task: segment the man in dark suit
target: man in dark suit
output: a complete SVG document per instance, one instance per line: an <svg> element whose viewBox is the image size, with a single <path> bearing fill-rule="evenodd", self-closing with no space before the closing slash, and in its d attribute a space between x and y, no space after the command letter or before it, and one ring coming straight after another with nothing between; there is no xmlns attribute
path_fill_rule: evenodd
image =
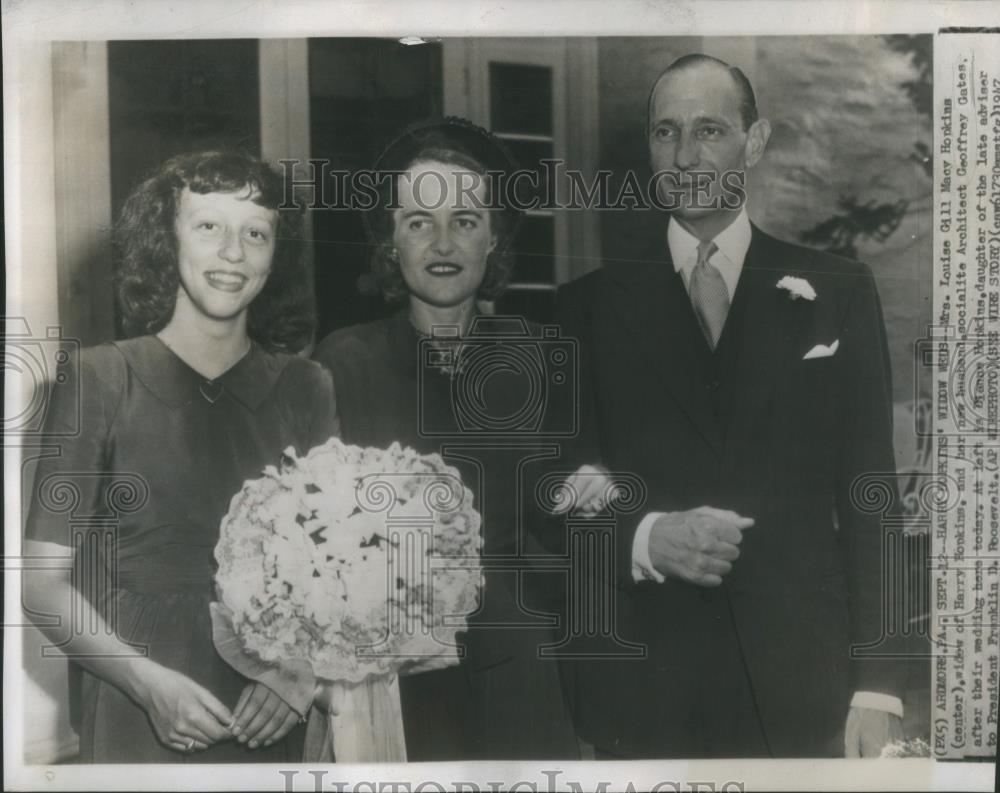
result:
<svg viewBox="0 0 1000 793"><path fill-rule="evenodd" d="M558 310L564 334L580 340L585 437L580 456L641 477L647 487L646 513L617 523L612 594L620 638L647 646L645 658L578 661L573 668L578 731L602 757L775 757L843 755L877 755L885 743L901 736L901 683L895 663L851 658L850 646L879 639L882 548L880 518L858 509L851 488L862 475L892 472L891 392L885 331L873 277L865 265L776 240L751 224L742 201L727 209L723 174L751 169L764 153L771 128L757 113L753 90L742 72L706 55L690 55L673 63L654 84L648 104L648 141L653 170L674 176L679 202L644 260L606 262L604 267L559 289ZM694 171L713 176L708 202L696 195Z"/></svg>

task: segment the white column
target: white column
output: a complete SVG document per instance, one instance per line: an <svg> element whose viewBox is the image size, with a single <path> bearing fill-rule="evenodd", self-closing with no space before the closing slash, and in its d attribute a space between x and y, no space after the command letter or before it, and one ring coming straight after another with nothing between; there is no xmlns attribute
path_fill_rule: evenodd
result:
<svg viewBox="0 0 1000 793"><path fill-rule="evenodd" d="M4 93L5 141L5 241L7 285L5 313L8 321L19 316L43 333L46 325L56 325L58 321L58 305L55 230L55 200L53 134L51 45L47 42L21 42L5 45L4 56L5 89ZM7 380L8 395L13 382Z"/></svg>
<svg viewBox="0 0 1000 793"><path fill-rule="evenodd" d="M20 40L4 42L5 212L6 293L5 430L11 434L35 425L40 415L31 399L41 373L53 370L53 343L31 344L32 339L47 340L47 328L57 329L60 322L58 284L59 275L56 213L55 130L53 107L53 47L49 42ZM14 767L23 762L51 762L76 752L78 741L68 722L67 666L64 660L41 658L42 635L34 629L9 627L5 632L4 665L4 752ZM21 547L22 508L21 495L27 488L20 475L25 451L17 443L17 435L10 434L5 445L4 503L6 552L11 569L4 577L6 627L25 622L20 612L22 575L14 570Z"/></svg>
<svg viewBox="0 0 1000 793"><path fill-rule="evenodd" d="M259 44L259 74L262 156L273 163L280 159L296 158L304 163L311 153L308 73L308 39L260 39Z"/></svg>
<svg viewBox="0 0 1000 793"><path fill-rule="evenodd" d="M111 209L110 152L107 43L99 42L53 42L52 47L52 106L54 129L56 236L59 279L59 299L60 319L64 330L87 345L109 340L114 337L114 302L110 243Z"/></svg>
<svg viewBox="0 0 1000 793"><path fill-rule="evenodd" d="M279 160L292 159L299 161L293 172L298 181L312 177L308 160L311 154L309 75L308 70L308 39L260 39L259 44L259 68L261 156L276 166ZM303 230L304 240L303 254L311 262L314 256L312 215L307 210ZM308 192L303 198L309 201Z"/></svg>

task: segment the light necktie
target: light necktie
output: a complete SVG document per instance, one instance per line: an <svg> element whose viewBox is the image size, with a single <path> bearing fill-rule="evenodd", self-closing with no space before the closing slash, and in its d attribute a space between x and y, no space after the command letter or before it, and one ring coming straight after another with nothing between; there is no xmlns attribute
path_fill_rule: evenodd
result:
<svg viewBox="0 0 1000 793"><path fill-rule="evenodd" d="M714 350L716 346L726 320L730 302L727 286L720 272L709 260L718 249L713 241L701 241L698 246L698 260L690 275L689 292L694 309L710 347Z"/></svg>

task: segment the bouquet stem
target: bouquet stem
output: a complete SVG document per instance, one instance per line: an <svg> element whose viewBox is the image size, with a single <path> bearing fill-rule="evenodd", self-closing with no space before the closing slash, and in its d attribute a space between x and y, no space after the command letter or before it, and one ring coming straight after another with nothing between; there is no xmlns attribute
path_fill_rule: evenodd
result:
<svg viewBox="0 0 1000 793"><path fill-rule="evenodd" d="M401 709L398 677L394 675L378 676L371 675L357 685L338 681L331 683L331 703L338 714L329 716L328 736L331 741L333 754L337 763L386 762L406 762L406 751Z"/></svg>

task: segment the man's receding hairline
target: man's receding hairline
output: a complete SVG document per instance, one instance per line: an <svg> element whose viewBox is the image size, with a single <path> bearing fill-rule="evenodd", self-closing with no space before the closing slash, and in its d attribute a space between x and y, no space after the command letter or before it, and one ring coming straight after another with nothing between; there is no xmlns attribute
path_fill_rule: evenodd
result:
<svg viewBox="0 0 1000 793"><path fill-rule="evenodd" d="M739 100L739 89L730 66L714 59L710 61L699 61L678 65L672 64L662 71L654 82L650 91L648 109L651 113L653 100L659 87L668 79L676 75L693 71L702 66L715 69L725 74L729 79L733 90Z"/></svg>
<svg viewBox="0 0 1000 793"><path fill-rule="evenodd" d="M690 71L699 67L716 68L728 75L736 100L737 112L744 130L749 129L752 122L744 117L743 109L747 96L740 80L740 76L751 93L753 115L756 116L756 97L749 80L740 69L718 58L702 53L689 53L676 59L659 74L651 87L647 100L646 127L648 133L652 118L653 102L658 89L665 79L673 75Z"/></svg>
<svg viewBox="0 0 1000 793"><path fill-rule="evenodd" d="M733 67L725 62L710 56L705 55L698 59L685 60L691 56L681 56L662 71L653 85L654 90L665 79L674 74L689 72L701 67L710 68L725 73L736 85L732 72Z"/></svg>

